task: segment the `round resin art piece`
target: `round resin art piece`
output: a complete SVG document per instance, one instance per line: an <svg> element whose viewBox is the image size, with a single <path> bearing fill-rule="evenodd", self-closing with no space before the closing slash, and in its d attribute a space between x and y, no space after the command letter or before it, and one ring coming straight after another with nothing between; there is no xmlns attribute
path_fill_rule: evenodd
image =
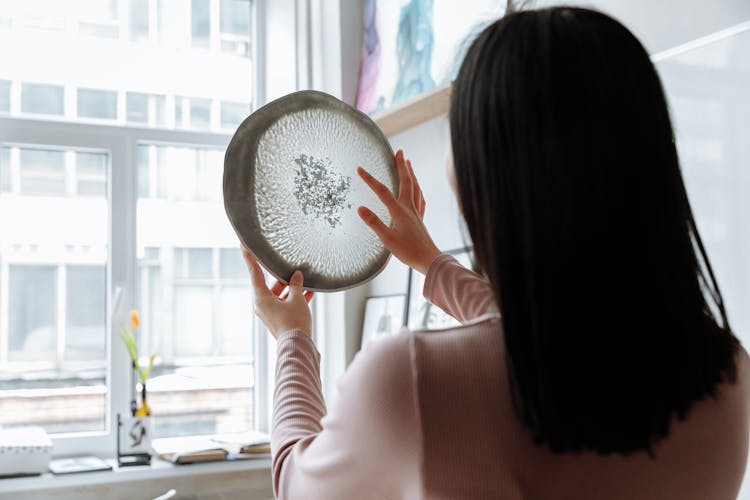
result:
<svg viewBox="0 0 750 500"><path fill-rule="evenodd" d="M242 123L234 135L226 152L224 170L224 204L230 221L241 241L274 277L286 283L297 268L305 274L304 287L309 290L332 291L350 288L372 279L386 266L389 254L372 230L364 224L357 214L359 205L367 206L389 226L390 217L384 205L355 172L360 165L394 193L398 193L398 177L392 150L386 138L370 118L334 97L318 91L300 91L278 99L257 110Z"/></svg>

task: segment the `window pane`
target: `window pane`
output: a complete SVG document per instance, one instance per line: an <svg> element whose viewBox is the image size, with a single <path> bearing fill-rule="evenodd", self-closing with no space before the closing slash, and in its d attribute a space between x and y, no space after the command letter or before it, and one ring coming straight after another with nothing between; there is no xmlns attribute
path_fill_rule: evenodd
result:
<svg viewBox="0 0 750 500"><path fill-rule="evenodd" d="M227 132L240 117L229 104L222 114L220 103L251 103L254 95L254 71L250 54L252 30L252 2L248 0L127 0L23 1L7 2L13 8L0 9L0 30L3 34L3 44L14 48L20 60L33 61L33 77L23 65L5 64L0 72L0 113L37 114L60 119L96 119L114 126L124 122L159 127L210 129ZM59 50L35 50L36 45L47 47L76 47L65 60L61 60ZM142 43L153 39L162 46L151 49ZM196 93L196 89L211 88L210 94ZM226 58L222 52L236 54L243 57ZM112 57L102 57L102 51L111 53ZM4 25L12 26L11 30L2 30ZM121 91L125 102L119 103Z"/></svg>
<svg viewBox="0 0 750 500"><path fill-rule="evenodd" d="M64 111L64 94L62 86L38 84L23 83L21 89L21 111L24 113L30 113L56 115L63 115Z"/></svg>
<svg viewBox="0 0 750 500"><path fill-rule="evenodd" d="M52 361L56 358L57 344L56 309L57 298L56 289L56 268L52 266L22 266L10 265L9 270L9 314L8 357L10 361Z"/></svg>
<svg viewBox="0 0 750 500"><path fill-rule="evenodd" d="M242 265L235 234L226 220L221 195L221 183L213 172L221 172L223 151L201 148L179 148L170 146L142 144L139 148L139 156L154 161L150 175L165 187L165 195L159 199L139 195L137 221L137 247L139 252L138 292L139 308L142 312L143 342L160 355L149 385L155 437L248 430L253 428L253 330L252 295L246 270L238 266L237 261Z"/></svg>
<svg viewBox="0 0 750 500"><path fill-rule="evenodd" d="M130 39L134 41L147 40L149 35L149 11L148 0L130 0Z"/></svg>
<svg viewBox="0 0 750 500"><path fill-rule="evenodd" d="M239 126L250 113L250 105L246 103L221 102L221 127L234 130Z"/></svg>
<svg viewBox="0 0 750 500"><path fill-rule="evenodd" d="M84 118L107 119L116 119L117 115L117 93L113 91L109 91L85 89L79 89L77 93L77 110L78 116Z"/></svg>
<svg viewBox="0 0 750 500"><path fill-rule="evenodd" d="M0 112L10 112L10 86L11 82L6 80L0 80Z"/></svg>
<svg viewBox="0 0 750 500"><path fill-rule="evenodd" d="M150 189L149 191L150 181L149 154L149 147L141 145L137 149L137 165L138 187L138 194L139 198L146 198L150 197Z"/></svg>
<svg viewBox="0 0 750 500"><path fill-rule="evenodd" d="M209 0L191 0L191 23L192 47L209 47L210 39L210 7Z"/></svg>
<svg viewBox="0 0 750 500"><path fill-rule="evenodd" d="M224 335L220 344L221 354L228 355L245 354L250 355L252 351L252 328L253 314L248 312L248 305L251 297L246 286L226 286L221 290L219 319L221 323L221 330Z"/></svg>
<svg viewBox="0 0 750 500"><path fill-rule="evenodd" d="M166 97L162 95L153 96L155 103L155 116L154 125L159 126L166 126Z"/></svg>
<svg viewBox="0 0 750 500"><path fill-rule="evenodd" d="M148 94L128 92L126 96L127 104L127 122L132 123L142 123L144 124L148 123Z"/></svg>
<svg viewBox="0 0 750 500"><path fill-rule="evenodd" d="M80 16L79 31L83 34L106 38L118 38L119 34L118 11L118 4L117 0L78 0L76 3L79 10L78 15Z"/></svg>
<svg viewBox="0 0 750 500"><path fill-rule="evenodd" d="M12 190L10 169L10 148L4 146L0 148L0 192L9 192Z"/></svg>
<svg viewBox="0 0 750 500"><path fill-rule="evenodd" d="M180 286L175 288L175 309L176 329L180 336L174 338L174 348L176 357L210 357L213 353L213 343L212 334L213 330L212 303L212 288L208 286Z"/></svg>
<svg viewBox="0 0 750 500"><path fill-rule="evenodd" d="M106 320L106 271L104 266L68 266L66 271L66 321L65 360L98 360L105 358Z"/></svg>
<svg viewBox="0 0 750 500"><path fill-rule="evenodd" d="M198 99L194 98L190 100L190 126L193 128L201 128L205 129L210 127L210 121L211 101L206 99Z"/></svg>
<svg viewBox="0 0 750 500"><path fill-rule="evenodd" d="M747 83L750 31L741 31L731 36L727 36L660 60L657 65L670 106L681 169L693 214L723 297L732 330L746 349L750 348L750 226L750 198L747 194L750 189L750 151L748 139L750 133L747 118L750 113L750 96Z"/></svg>
<svg viewBox="0 0 750 500"><path fill-rule="evenodd" d="M222 34L229 34L238 35L249 38L250 34L250 17L251 13L249 0L221 0L220 7L220 25Z"/></svg>
<svg viewBox="0 0 750 500"><path fill-rule="evenodd" d="M192 279L196 280L207 279L211 279L212 275L212 249L206 249L176 248L175 251L175 267L174 271L176 279Z"/></svg>
<svg viewBox="0 0 750 500"><path fill-rule="evenodd" d="M59 150L50 150L21 148L19 152L20 189L22 193L34 195L64 195L66 191L66 178L64 152Z"/></svg>
<svg viewBox="0 0 750 500"><path fill-rule="evenodd" d="M76 159L77 194L84 196L105 196L106 188L106 166L107 156L102 153L77 152Z"/></svg>
<svg viewBox="0 0 750 500"><path fill-rule="evenodd" d="M241 254L239 248L220 249L220 275L221 279L230 280L236 280L243 281L248 279L247 269Z"/></svg>
<svg viewBox="0 0 750 500"><path fill-rule="evenodd" d="M106 283L108 227L108 203L102 191L95 197L76 196L76 176L101 186L106 184L108 158L105 152L59 149L53 146L35 148L0 145L0 169L15 171L9 182L21 184L12 187L13 195L0 190L0 264L9 271L0 281L0 337L8 340L0 348L5 361L0 372L0 426L41 425L50 433L104 430L106 418ZM39 194L55 194L59 196L30 196Z"/></svg>

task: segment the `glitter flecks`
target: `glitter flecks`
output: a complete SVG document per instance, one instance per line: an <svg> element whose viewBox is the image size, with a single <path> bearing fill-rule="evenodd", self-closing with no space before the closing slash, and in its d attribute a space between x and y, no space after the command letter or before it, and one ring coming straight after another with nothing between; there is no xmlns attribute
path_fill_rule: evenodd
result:
<svg viewBox="0 0 750 500"><path fill-rule="evenodd" d="M331 170L331 161L328 157L322 160L302 154L297 158L293 160L296 165L295 186L294 196L304 214L317 218L322 218L333 228L341 224L341 214L345 208L351 208L351 204L346 203L351 185L351 177L337 174Z"/></svg>

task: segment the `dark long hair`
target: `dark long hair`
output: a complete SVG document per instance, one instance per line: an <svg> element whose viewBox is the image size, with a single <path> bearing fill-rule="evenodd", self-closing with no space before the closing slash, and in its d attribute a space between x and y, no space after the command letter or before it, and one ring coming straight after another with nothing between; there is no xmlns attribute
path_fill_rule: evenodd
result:
<svg viewBox="0 0 750 500"><path fill-rule="evenodd" d="M657 74L644 48L622 24L603 14L583 8L555 8L511 13L484 30L470 46L453 87L450 116L453 155L459 196L478 263L490 280L502 313L508 370L515 410L539 443L547 443L553 451L652 452L654 443L668 434L671 418L684 419L695 400L716 395L718 384L735 379L735 355L739 345L730 328L725 308L692 214L681 175L666 100Z"/></svg>

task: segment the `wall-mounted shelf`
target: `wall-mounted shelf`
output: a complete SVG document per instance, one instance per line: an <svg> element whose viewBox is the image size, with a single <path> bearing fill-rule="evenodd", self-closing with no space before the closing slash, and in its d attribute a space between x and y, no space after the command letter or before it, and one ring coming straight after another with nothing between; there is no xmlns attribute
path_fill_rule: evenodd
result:
<svg viewBox="0 0 750 500"><path fill-rule="evenodd" d="M452 86L450 82L413 98L372 118L387 137L389 137L434 118L448 113Z"/></svg>

